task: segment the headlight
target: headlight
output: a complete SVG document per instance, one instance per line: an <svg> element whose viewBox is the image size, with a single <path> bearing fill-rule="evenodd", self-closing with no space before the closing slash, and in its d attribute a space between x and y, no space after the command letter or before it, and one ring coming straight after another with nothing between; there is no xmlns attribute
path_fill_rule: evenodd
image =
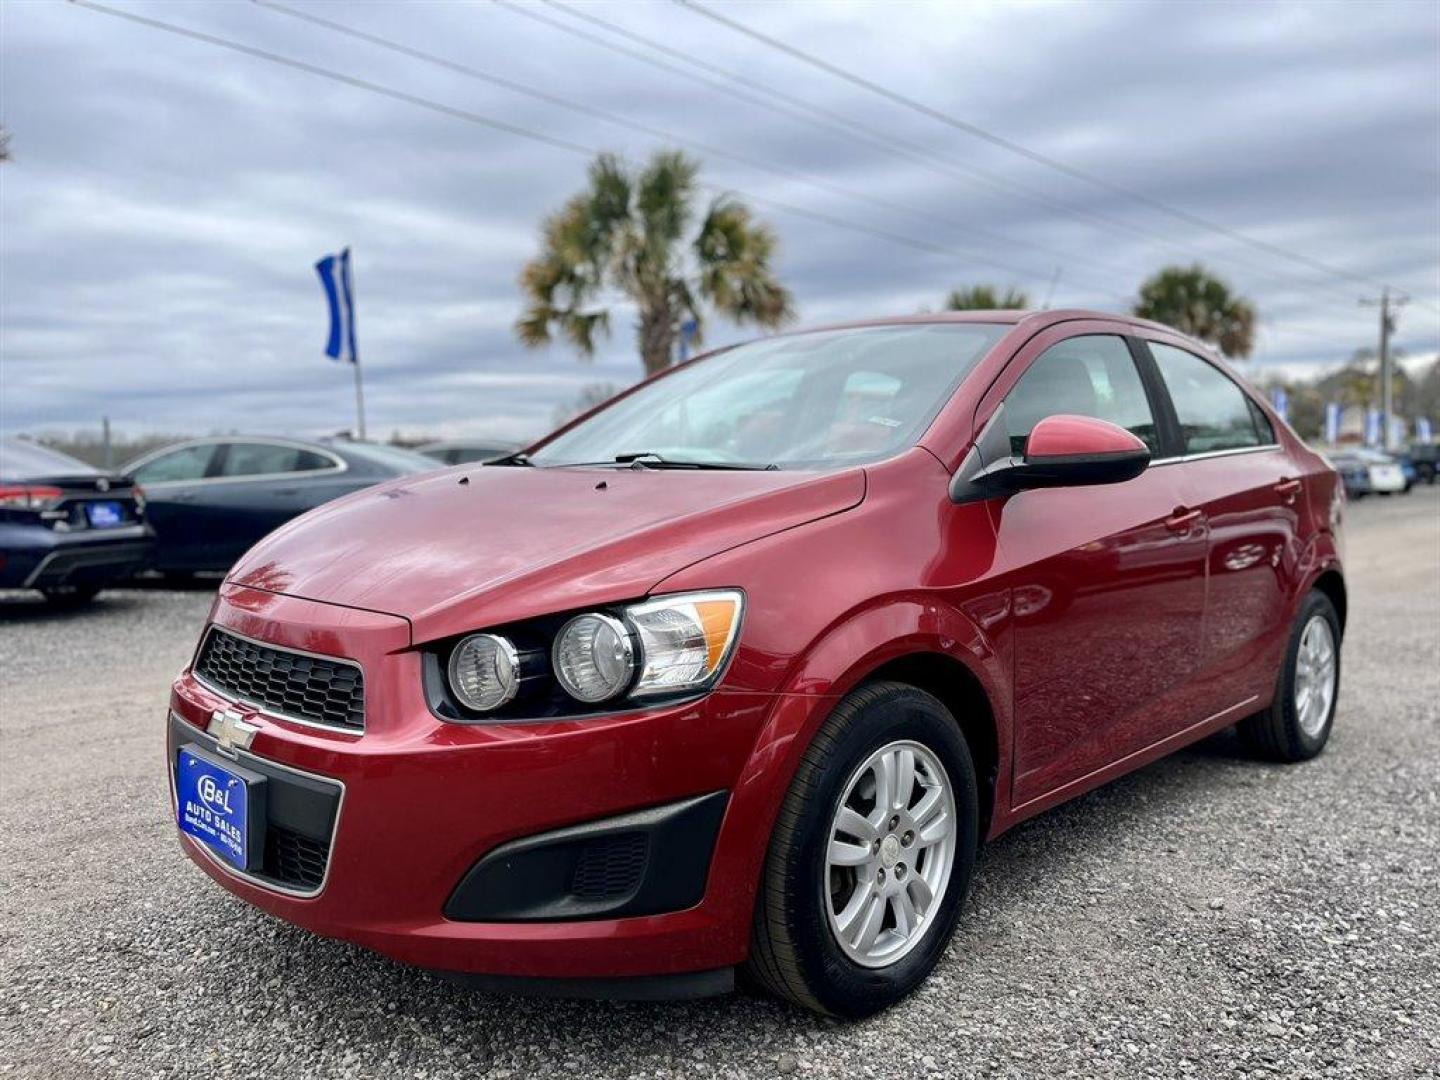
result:
<svg viewBox="0 0 1440 1080"><path fill-rule="evenodd" d="M555 674L565 691L581 702L597 703L616 696L629 685L635 670L634 648L629 631L619 620L603 614L584 614L571 619L556 637L552 653Z"/></svg>
<svg viewBox="0 0 1440 1080"><path fill-rule="evenodd" d="M518 655L513 645L505 638L490 634L475 634L461 640L452 652L448 666L449 683L457 698L468 708L483 712L493 711L513 699L519 687L520 677Z"/></svg>
<svg viewBox="0 0 1440 1080"><path fill-rule="evenodd" d="M422 662L423 688L431 708L440 719L456 723L484 723L576 717L611 709L665 702L707 691L718 681L736 647L742 623L745 596L737 589L675 594L573 615L539 616L502 625L426 649Z"/></svg>
<svg viewBox="0 0 1440 1080"><path fill-rule="evenodd" d="M641 669L631 696L640 697L704 688L717 677L737 636L744 599L740 592L728 590L670 596L629 607L624 613L635 628L640 642Z"/></svg>

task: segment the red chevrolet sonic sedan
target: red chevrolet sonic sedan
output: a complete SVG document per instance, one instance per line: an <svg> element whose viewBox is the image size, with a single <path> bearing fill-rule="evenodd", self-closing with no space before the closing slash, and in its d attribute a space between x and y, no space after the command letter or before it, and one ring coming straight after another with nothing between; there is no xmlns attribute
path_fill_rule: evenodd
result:
<svg viewBox="0 0 1440 1080"><path fill-rule="evenodd" d="M1335 710L1346 599L1338 546L1344 492L1332 470L1202 346L1155 323L1080 311L923 316L779 335L712 354L653 378L510 459L394 480L318 508L264 539L230 573L170 702L168 764L183 848L213 879L251 903L300 926L489 987L637 997L721 992L741 969L770 992L835 1016L863 1016L894 1002L926 978L956 925L981 839L1232 724L1267 758L1300 762L1325 746Z"/></svg>

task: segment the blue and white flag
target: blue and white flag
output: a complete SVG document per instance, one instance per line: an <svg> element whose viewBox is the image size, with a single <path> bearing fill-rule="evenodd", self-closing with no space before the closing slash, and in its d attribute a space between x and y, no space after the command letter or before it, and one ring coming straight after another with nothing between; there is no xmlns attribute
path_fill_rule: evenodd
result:
<svg viewBox="0 0 1440 1080"><path fill-rule="evenodd" d="M680 363L684 363L689 359L691 345L698 332L698 319L691 318L682 322L680 328L680 333L678 345Z"/></svg>
<svg viewBox="0 0 1440 1080"><path fill-rule="evenodd" d="M1372 447L1379 445L1381 441L1382 431L1382 415L1380 410L1376 408L1369 408L1366 413L1365 434L1365 445Z"/></svg>
<svg viewBox="0 0 1440 1080"><path fill-rule="evenodd" d="M1342 408L1339 402L1330 402L1325 405L1324 422L1324 440L1327 444L1334 445L1338 440L1342 415Z"/></svg>
<svg viewBox="0 0 1440 1080"><path fill-rule="evenodd" d="M1430 443L1433 438L1433 432L1431 422L1428 417L1417 417L1415 421L1416 440L1422 443Z"/></svg>
<svg viewBox="0 0 1440 1080"><path fill-rule="evenodd" d="M1288 406L1288 393L1285 387L1278 385L1272 388L1270 396L1273 407L1282 420L1289 421Z"/></svg>
<svg viewBox="0 0 1440 1080"><path fill-rule="evenodd" d="M355 336L354 304L350 264L350 251L347 246L339 255L327 255L314 264L326 294L330 315L330 329L324 353L333 360L341 359L342 345L347 348L349 362L356 363L358 359Z"/></svg>

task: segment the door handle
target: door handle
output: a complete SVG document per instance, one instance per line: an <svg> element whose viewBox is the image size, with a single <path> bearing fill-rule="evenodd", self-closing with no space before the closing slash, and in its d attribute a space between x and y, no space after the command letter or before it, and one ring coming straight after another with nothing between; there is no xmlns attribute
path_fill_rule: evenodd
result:
<svg viewBox="0 0 1440 1080"><path fill-rule="evenodd" d="M1302 481L1297 478L1284 478L1274 486L1274 490L1286 505L1293 505L1302 487Z"/></svg>
<svg viewBox="0 0 1440 1080"><path fill-rule="evenodd" d="M1177 507L1170 516L1165 519L1164 523L1167 528L1175 532L1187 532L1191 526L1199 522L1203 516L1201 509L1191 509L1184 507Z"/></svg>

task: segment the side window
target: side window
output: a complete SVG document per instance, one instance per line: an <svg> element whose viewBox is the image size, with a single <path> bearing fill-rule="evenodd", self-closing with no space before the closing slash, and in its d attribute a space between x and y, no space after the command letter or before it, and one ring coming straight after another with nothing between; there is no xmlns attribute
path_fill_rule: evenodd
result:
<svg viewBox="0 0 1440 1080"><path fill-rule="evenodd" d="M204 477L215 450L214 444L202 444L183 447L155 458L132 471L133 478L143 484L166 482L178 482L199 480Z"/></svg>
<svg viewBox="0 0 1440 1080"><path fill-rule="evenodd" d="M1149 347L1169 391L1182 431L1185 453L1192 454L1253 447L1274 441L1267 421L1263 433L1257 426L1255 409L1246 394L1222 371L1207 361L1187 351L1167 345L1151 342Z"/></svg>
<svg viewBox="0 0 1440 1080"><path fill-rule="evenodd" d="M1272 444L1277 442L1272 424L1259 405L1247 397L1247 402L1259 437L1262 445Z"/></svg>
<svg viewBox="0 0 1440 1080"><path fill-rule="evenodd" d="M335 468L335 462L324 455L309 450L298 450L294 467L295 471L314 471Z"/></svg>
<svg viewBox="0 0 1440 1080"><path fill-rule="evenodd" d="M229 444L228 452L221 469L221 475L228 477L238 477L291 472L298 471L301 454L305 452L295 447L274 444L237 442Z"/></svg>
<svg viewBox="0 0 1440 1080"><path fill-rule="evenodd" d="M1139 373L1124 339L1109 334L1072 338L1051 347L1033 362L1006 399L1004 416L1014 455L1022 455L1030 432L1041 419L1058 414L1073 414L1105 420L1124 428L1141 438L1154 455L1160 451L1159 432Z"/></svg>

